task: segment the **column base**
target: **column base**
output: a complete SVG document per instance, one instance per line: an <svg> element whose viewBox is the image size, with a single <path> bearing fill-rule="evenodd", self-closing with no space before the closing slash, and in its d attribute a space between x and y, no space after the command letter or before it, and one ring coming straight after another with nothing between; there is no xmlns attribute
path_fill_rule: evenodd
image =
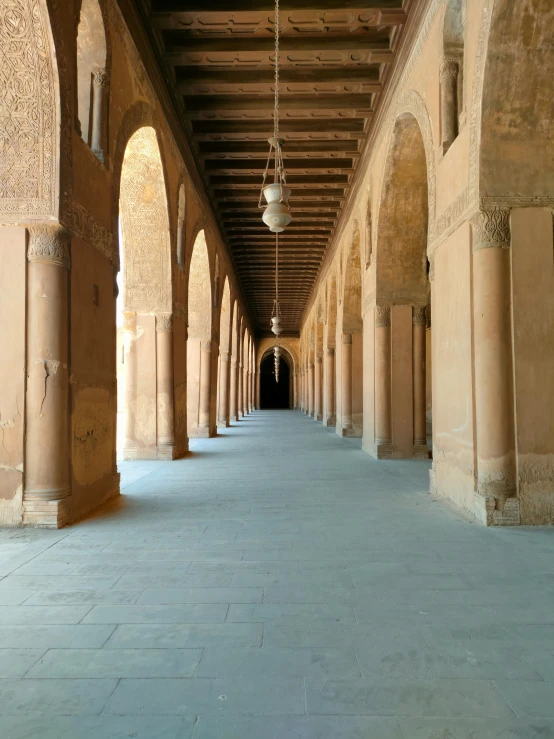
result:
<svg viewBox="0 0 554 739"><path fill-rule="evenodd" d="M49 501L33 500L27 500L23 502L23 516L22 521L23 525L44 528L58 529L64 527L71 519L72 508L71 505L71 497L69 496L60 500Z"/></svg>
<svg viewBox="0 0 554 739"><path fill-rule="evenodd" d="M486 526L514 526L520 524L520 519L519 500L515 497L509 497L503 501L495 498L491 495L484 496L475 492L474 501L474 510L476 520Z"/></svg>
<svg viewBox="0 0 554 739"><path fill-rule="evenodd" d="M314 417L316 421L321 422L323 421L323 416L320 414L316 414Z"/></svg>
<svg viewBox="0 0 554 739"><path fill-rule="evenodd" d="M173 443L168 444L158 444L156 451L156 459L170 461L174 459L175 448Z"/></svg>
<svg viewBox="0 0 554 739"><path fill-rule="evenodd" d="M353 427L351 426L349 427L341 427L340 429L340 433L339 435L344 438L354 437L356 435Z"/></svg>
<svg viewBox="0 0 554 739"><path fill-rule="evenodd" d="M376 441L375 447L376 453L376 458L384 460L393 458L393 450L391 441Z"/></svg>
<svg viewBox="0 0 554 739"><path fill-rule="evenodd" d="M327 427L336 426L336 416L333 414L327 414L323 419L323 425Z"/></svg>
<svg viewBox="0 0 554 739"><path fill-rule="evenodd" d="M413 459L422 459L429 460L429 450L426 444L413 444Z"/></svg>
<svg viewBox="0 0 554 739"><path fill-rule="evenodd" d="M198 428L191 429L189 433L189 438L210 438L211 436L210 429L206 427L196 427Z"/></svg>
<svg viewBox="0 0 554 739"><path fill-rule="evenodd" d="M123 453L123 461L132 461L138 459L138 449L136 444L130 444L126 442L124 446Z"/></svg>

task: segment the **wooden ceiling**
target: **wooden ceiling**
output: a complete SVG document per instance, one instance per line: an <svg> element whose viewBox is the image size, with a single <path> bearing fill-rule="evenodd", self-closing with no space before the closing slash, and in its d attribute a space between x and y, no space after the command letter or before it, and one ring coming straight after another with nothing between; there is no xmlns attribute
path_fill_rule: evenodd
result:
<svg viewBox="0 0 554 739"><path fill-rule="evenodd" d="M360 155L391 68L411 0L280 0L281 44L280 131L285 141L284 152L293 221L280 237L280 300L285 334L299 334L302 316L355 175ZM274 2L266 0L150 0L147 24L158 58L213 203L230 250L252 318L260 335L268 333L274 294L275 266L275 237L262 222L258 198L269 147L267 139L273 133L274 73Z"/></svg>

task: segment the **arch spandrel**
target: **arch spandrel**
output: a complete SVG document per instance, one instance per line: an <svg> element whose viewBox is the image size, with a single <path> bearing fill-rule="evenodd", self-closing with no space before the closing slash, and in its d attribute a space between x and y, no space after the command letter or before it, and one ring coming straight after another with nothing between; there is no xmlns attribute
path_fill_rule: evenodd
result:
<svg viewBox="0 0 554 739"><path fill-rule="evenodd" d="M60 94L58 66L46 0L10 0L3 3L0 18L0 113L2 120L2 129L0 157L0 218L2 223L17 223L59 217L60 169Z"/></svg>

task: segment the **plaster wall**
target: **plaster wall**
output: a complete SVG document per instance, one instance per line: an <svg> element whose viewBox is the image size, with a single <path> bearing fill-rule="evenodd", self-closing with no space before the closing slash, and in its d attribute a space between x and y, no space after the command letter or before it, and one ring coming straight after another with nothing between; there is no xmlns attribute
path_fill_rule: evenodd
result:
<svg viewBox="0 0 554 739"><path fill-rule="evenodd" d="M3 279L0 291L0 334L2 338L2 350L0 354L0 524L14 524L20 520L22 509L22 495L24 452L25 367L25 325L26 311L25 302L26 280L26 233L24 228L16 227L0 228L0 261Z"/></svg>
<svg viewBox="0 0 554 739"><path fill-rule="evenodd" d="M458 506L473 512L475 462L474 411L472 327L471 270L471 251L469 225L464 224L436 249L435 256L435 275L432 285L433 296L432 373L433 415L433 460L434 492L453 501Z"/></svg>
<svg viewBox="0 0 554 739"><path fill-rule="evenodd" d="M554 286L552 213L546 209L514 209L511 213L514 367L517 473L521 523L552 524L554 520Z"/></svg>

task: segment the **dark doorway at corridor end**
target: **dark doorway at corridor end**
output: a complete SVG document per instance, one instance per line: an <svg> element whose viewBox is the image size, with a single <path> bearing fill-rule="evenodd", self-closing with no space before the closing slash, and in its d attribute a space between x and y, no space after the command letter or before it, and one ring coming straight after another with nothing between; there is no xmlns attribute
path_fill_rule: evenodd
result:
<svg viewBox="0 0 554 739"><path fill-rule="evenodd" d="M260 369L260 405L261 409L290 409L290 369L287 361L281 357L279 375L279 383L275 380L273 352L262 359Z"/></svg>

